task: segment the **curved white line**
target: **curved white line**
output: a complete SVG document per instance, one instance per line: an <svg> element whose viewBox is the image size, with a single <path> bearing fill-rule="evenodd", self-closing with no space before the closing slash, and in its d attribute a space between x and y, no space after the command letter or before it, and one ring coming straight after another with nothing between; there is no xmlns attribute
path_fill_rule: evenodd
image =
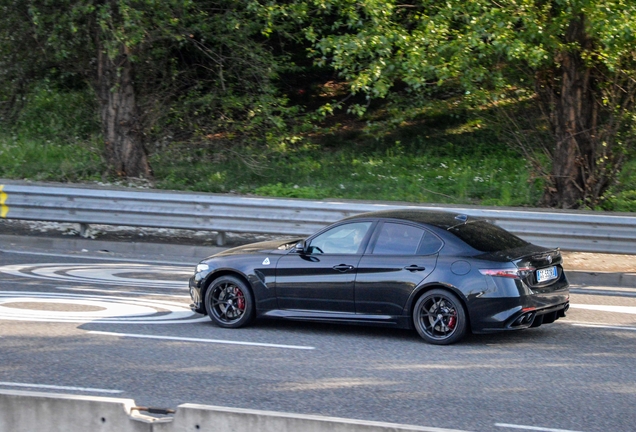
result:
<svg viewBox="0 0 636 432"><path fill-rule="evenodd" d="M9 274L15 276L44 280L53 280L80 283L91 283L107 285L124 285L136 287L146 287L179 289L187 287L187 277L192 274L189 268L178 266L157 266L142 264L76 264L72 265L48 263L50 264L26 265L10 265L0 267L0 273ZM149 273L179 275L183 276L184 281L161 280L118 276L122 274L132 274L145 274Z"/></svg>
<svg viewBox="0 0 636 432"><path fill-rule="evenodd" d="M81 294L12 291L10 292L0 292L0 320L44 322L79 323L128 324L163 324L190 323L208 321L207 317L201 317L194 313L183 303L159 300L112 296L81 295ZM12 308L7 306L12 303L38 303L67 304L77 306L86 306L99 308L95 311L57 311L23 308Z"/></svg>

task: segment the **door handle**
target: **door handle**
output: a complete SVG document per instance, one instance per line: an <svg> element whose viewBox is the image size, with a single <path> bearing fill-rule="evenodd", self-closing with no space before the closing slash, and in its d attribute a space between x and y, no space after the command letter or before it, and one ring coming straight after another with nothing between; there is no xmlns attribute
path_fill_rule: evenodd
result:
<svg viewBox="0 0 636 432"><path fill-rule="evenodd" d="M341 264L333 267L333 269L342 272L346 272L353 269L355 267L351 265Z"/></svg>
<svg viewBox="0 0 636 432"><path fill-rule="evenodd" d="M423 271L427 269L423 266L411 265L409 266L404 267L404 269L412 272L419 271Z"/></svg>

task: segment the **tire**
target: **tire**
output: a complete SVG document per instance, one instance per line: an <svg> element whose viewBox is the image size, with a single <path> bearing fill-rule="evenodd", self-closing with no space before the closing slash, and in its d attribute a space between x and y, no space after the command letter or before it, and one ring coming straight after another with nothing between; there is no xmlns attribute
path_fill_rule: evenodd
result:
<svg viewBox="0 0 636 432"><path fill-rule="evenodd" d="M420 297L416 303L413 312L413 323L419 335L428 343L439 345L447 345L457 342L463 338L467 331L467 321L466 312L461 302L455 295L448 291L443 289L433 289Z"/></svg>
<svg viewBox="0 0 636 432"><path fill-rule="evenodd" d="M238 328L247 325L252 321L255 311L253 295L248 286L241 280L232 276L223 276L213 281L206 292L205 299L205 306L209 317L216 325L226 328Z"/></svg>

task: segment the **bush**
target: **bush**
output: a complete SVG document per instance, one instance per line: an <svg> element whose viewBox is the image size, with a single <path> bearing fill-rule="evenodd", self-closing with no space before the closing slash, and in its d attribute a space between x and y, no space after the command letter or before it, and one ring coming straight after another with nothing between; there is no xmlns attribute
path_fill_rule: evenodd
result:
<svg viewBox="0 0 636 432"><path fill-rule="evenodd" d="M39 141L64 144L87 140L100 132L100 127L94 94L89 89L70 91L61 91L47 81L41 81L26 97L26 103L20 112L13 128L14 133L22 138Z"/></svg>

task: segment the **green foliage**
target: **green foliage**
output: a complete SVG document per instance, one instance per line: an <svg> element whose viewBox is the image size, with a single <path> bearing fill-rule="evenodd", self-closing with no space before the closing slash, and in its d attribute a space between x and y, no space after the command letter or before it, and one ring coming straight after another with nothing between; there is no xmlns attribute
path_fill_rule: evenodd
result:
<svg viewBox="0 0 636 432"><path fill-rule="evenodd" d="M5 122L5 131L0 134L0 177L9 178L73 182L101 179L106 168L101 157L102 146L100 142L99 125L95 115L95 98L89 90L62 91L47 79L39 82L23 99L23 108L17 113L15 121L8 125Z"/></svg>
<svg viewBox="0 0 636 432"><path fill-rule="evenodd" d="M524 158L499 141L494 131L488 127L488 118L451 115L440 106L437 111L422 117L416 125L396 127L393 133L380 137L362 133L351 124L335 133L318 136L313 144L287 141L266 147L260 146L215 147L198 142L169 143L151 155L158 188L169 189L313 199L327 198L508 206L537 206L544 181ZM0 139L0 177L58 181L103 181L106 169L100 157L101 147L92 138L37 140L25 121L25 131L18 127L13 135L5 134ZM620 182L607 197L603 210L633 211L636 166L632 160L623 171ZM60 92L39 90L29 101L23 113L36 113L54 109L56 104L50 101L81 101L85 96ZM66 124L64 111L74 115L80 125L90 120L78 116L79 109L66 106L54 114L40 131L51 136L63 131ZM30 114L36 125L37 115Z"/></svg>
<svg viewBox="0 0 636 432"><path fill-rule="evenodd" d="M320 199L326 197L324 189L323 191L313 186L305 186L301 187L295 184L283 184L279 182L275 184L268 184L254 189L254 193L257 195L266 196L290 198Z"/></svg>
<svg viewBox="0 0 636 432"><path fill-rule="evenodd" d="M54 142L44 142L21 137L2 134L0 138L0 178L29 179L39 181L50 181L77 182L101 179L105 168L100 155L101 150L98 144L93 141L78 143L62 144L58 141Z"/></svg>
<svg viewBox="0 0 636 432"><path fill-rule="evenodd" d="M551 145L544 151L556 161L546 183L546 204L567 207L595 204L610 184L622 161L622 154L635 143L633 111L636 107L636 20L636 2L625 0L559 0L555 1L523 0L496 2L489 0L408 1L300 0L281 2L254 0L270 25L269 31L296 24L311 44L310 53L317 65L333 67L347 83L351 94L364 96L367 101L352 100L347 111L360 117L369 109L373 99L389 99L387 114L397 114L396 121L402 122L434 100L462 96L460 103L475 107L485 104L497 104L511 95L526 100L531 98L543 108L553 136ZM337 104L330 102L321 112L329 115Z"/></svg>
<svg viewBox="0 0 636 432"><path fill-rule="evenodd" d="M601 207L603 210L607 210L623 212L636 212L636 190L626 190L628 191L619 192L615 195L611 195L607 200Z"/></svg>
<svg viewBox="0 0 636 432"><path fill-rule="evenodd" d="M628 0L561 0L552 2L521 0L504 2L451 0L447 1L425 0L416 2L385 0L359 2L352 0L295 0L289 2L255 1L270 25L270 32L290 22L298 23L313 46L311 53L317 63L331 65L347 80L353 93L361 92L375 98L386 97L399 81L405 83L415 98L427 94L436 87L450 81L472 94L483 95L482 91L497 92L511 84L521 87L532 84L532 71L553 66L563 51L581 50L587 62L605 65L609 71L624 67L624 62L633 58L636 35L636 3ZM564 37L571 23L584 16L586 29L594 43L588 47Z"/></svg>
<svg viewBox="0 0 636 432"><path fill-rule="evenodd" d="M135 127L145 139L150 151L157 151L166 143L174 140L204 143L214 149L245 143L281 142L294 136L292 126L303 121L297 114L303 109L298 106L289 107L287 99L277 88L278 73L290 69L285 52L262 38L263 22L244 3L227 0L190 1L176 0L91 0L80 2L72 0L27 0L19 2L7 0L2 6L4 13L0 18L0 94L7 103L0 106L8 123L15 125L16 113L23 108L22 101L31 88L44 86L64 88L68 82L82 95L89 94L89 87L98 95L104 70L98 68L99 52L106 52L113 62L124 57L132 60L138 116ZM40 133L48 120L33 112L36 117L21 114L34 134ZM104 101L96 98L92 103L85 101L85 109L93 112L96 117Z"/></svg>
<svg viewBox="0 0 636 432"><path fill-rule="evenodd" d="M80 91L61 91L53 86L49 80L45 80L38 83L34 89L25 96L24 107L17 115L16 120L13 124L14 133L23 138L34 141L41 140L45 142L53 142L61 144L83 141L90 139L99 132L100 126L96 115L95 98L91 91L87 89Z"/></svg>
<svg viewBox="0 0 636 432"><path fill-rule="evenodd" d="M280 72L286 69L283 55L276 56L259 38L261 27L239 3L218 13L206 13L204 17L192 22L187 22L189 35L180 50L180 54L187 59L187 63L177 62L172 63L174 77L170 92L176 94L169 110L159 111L161 131L216 148L232 145L266 143L283 139L287 136L288 130L301 107L289 107L287 99L275 86Z"/></svg>
<svg viewBox="0 0 636 432"><path fill-rule="evenodd" d="M107 170L100 157L98 113L103 102L94 97L99 86L98 53L106 52L113 61L125 57L132 61L139 132L150 152L158 187L306 198L347 198L499 205L538 205L542 188L551 187L550 170L557 141L553 139L564 61L578 58L594 78L594 102L599 127L594 132L594 154L584 156L589 177L613 183L613 173L623 172L618 183L603 195L604 182L597 185L604 209L633 209L633 162L621 171L621 162L632 154L636 125L634 105L636 98L636 2L625 0L490 1L296 0L285 1L157 0L5 0L0 3L0 111L0 177L72 181L99 179ZM583 39L568 36L576 23L584 26ZM494 121L498 110L509 123ZM538 101L547 100L543 117Z"/></svg>
<svg viewBox="0 0 636 432"><path fill-rule="evenodd" d="M599 207L600 209L610 211L636 212L636 160L632 158L624 167L619 176L617 184L612 187L604 196L604 200Z"/></svg>
<svg viewBox="0 0 636 432"><path fill-rule="evenodd" d="M467 124L455 119L438 117L432 126L422 126L404 129L390 137L380 140L367 136L354 141L335 135L327 135L314 145L270 148L265 154L258 148L245 148L240 155L227 153L222 157L194 149L158 156L152 161L162 179L157 187L169 189L187 189L312 199L330 198L363 199L461 204L514 205L536 205L543 184L533 177L531 168L505 145L497 144L490 132L473 127L474 121ZM249 168L250 163L261 169Z"/></svg>

